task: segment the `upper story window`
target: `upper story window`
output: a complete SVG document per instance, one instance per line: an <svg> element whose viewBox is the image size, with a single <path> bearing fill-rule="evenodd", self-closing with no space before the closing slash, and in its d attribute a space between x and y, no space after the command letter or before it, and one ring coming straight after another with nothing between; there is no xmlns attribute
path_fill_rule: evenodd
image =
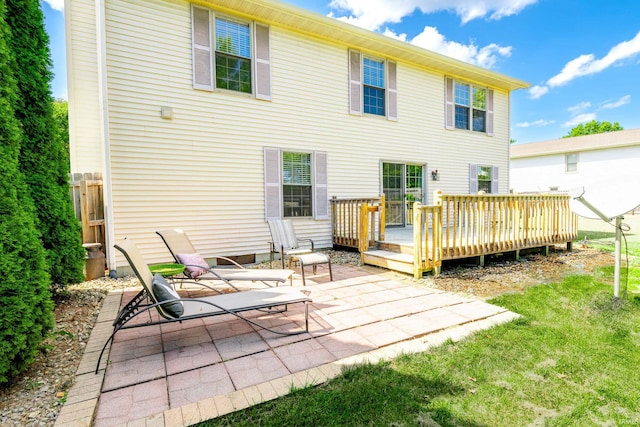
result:
<svg viewBox="0 0 640 427"><path fill-rule="evenodd" d="M566 154L565 157L565 171L568 172L576 172L578 168L578 155L577 153L573 153L571 154Z"/></svg>
<svg viewBox="0 0 640 427"><path fill-rule="evenodd" d="M448 129L461 129L484 133L490 136L493 136L493 90L476 86L463 82L456 81L450 78L445 78L445 127Z"/></svg>
<svg viewBox="0 0 640 427"><path fill-rule="evenodd" d="M384 116L389 120L397 120L397 63L386 60L365 56L360 52L355 50L349 50L349 113L355 115L370 114Z"/></svg>
<svg viewBox="0 0 640 427"><path fill-rule="evenodd" d="M250 28L248 24L243 24L220 18L215 18L215 63L216 87L231 90L248 93L252 93L251 82L251 47Z"/></svg>
<svg viewBox="0 0 640 427"><path fill-rule="evenodd" d="M363 101L364 113L373 114L384 116L385 112L385 88L384 61L379 61L365 57L363 60Z"/></svg>
<svg viewBox="0 0 640 427"><path fill-rule="evenodd" d="M486 132L486 89L456 82L455 85L455 127L459 129L474 130L472 131Z"/></svg>
<svg viewBox="0 0 640 427"><path fill-rule="evenodd" d="M210 90L219 89L251 94L260 99L271 100L271 77L269 27L258 23L242 21L225 16L219 16L212 10L200 7L192 6L192 50L193 84L194 89Z"/></svg>

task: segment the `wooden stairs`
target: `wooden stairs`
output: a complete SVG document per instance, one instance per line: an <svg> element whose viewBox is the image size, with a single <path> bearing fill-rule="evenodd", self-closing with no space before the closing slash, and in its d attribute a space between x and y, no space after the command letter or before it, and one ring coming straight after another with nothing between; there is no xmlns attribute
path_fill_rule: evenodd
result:
<svg viewBox="0 0 640 427"><path fill-rule="evenodd" d="M372 265L403 273L414 274L414 263L413 246L410 244L403 244L381 241L377 243L377 248L372 248L363 253L363 262L367 265Z"/></svg>

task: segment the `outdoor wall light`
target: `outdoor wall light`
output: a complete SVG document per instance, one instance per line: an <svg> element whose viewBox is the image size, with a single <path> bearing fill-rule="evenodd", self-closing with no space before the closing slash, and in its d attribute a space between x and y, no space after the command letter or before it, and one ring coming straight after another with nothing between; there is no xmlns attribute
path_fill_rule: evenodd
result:
<svg viewBox="0 0 640 427"><path fill-rule="evenodd" d="M434 181L438 181L440 180L440 176L438 170L432 170L431 172L432 180Z"/></svg>
<svg viewBox="0 0 640 427"><path fill-rule="evenodd" d="M165 106L161 106L161 112L160 110L161 116L161 118L166 119L172 119L173 114L173 110L172 107Z"/></svg>

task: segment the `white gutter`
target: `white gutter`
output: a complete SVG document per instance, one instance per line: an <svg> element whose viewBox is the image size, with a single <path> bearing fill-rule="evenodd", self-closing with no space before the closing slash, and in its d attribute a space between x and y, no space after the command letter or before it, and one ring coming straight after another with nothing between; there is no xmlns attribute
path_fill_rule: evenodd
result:
<svg viewBox="0 0 640 427"><path fill-rule="evenodd" d="M116 252L114 247L115 237L113 207L112 179L111 172L109 123L107 87L106 45L105 10L104 0L96 0L95 4L96 8L96 33L97 55L98 101L102 111L102 118L100 121L100 126L102 134L103 156L102 160L103 178L103 190L105 225L105 233L106 247L104 251L107 257L108 263L109 277L116 278Z"/></svg>

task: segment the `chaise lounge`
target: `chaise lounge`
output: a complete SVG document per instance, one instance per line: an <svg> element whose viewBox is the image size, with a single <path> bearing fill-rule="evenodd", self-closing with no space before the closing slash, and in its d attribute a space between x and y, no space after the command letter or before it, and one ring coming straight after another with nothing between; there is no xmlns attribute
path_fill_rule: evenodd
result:
<svg viewBox="0 0 640 427"><path fill-rule="evenodd" d="M114 329L102 348L97 363L95 372L98 372L103 353L116 334L120 330L167 323L178 322L225 314L230 314L262 329L281 335L295 335L308 332L308 304L312 301L307 293L291 287L274 287L208 296L200 298L182 298L168 282L158 273L154 276L137 247L131 240L125 240L113 246L123 254L142 285L142 290L131 299L119 312L113 323ZM259 324L254 320L245 317L241 313L254 310L267 310L271 313L285 312L290 304L304 303L305 325L303 330L285 331L275 330ZM284 306L283 310L273 312L273 308ZM142 320L141 314L148 314L148 320Z"/></svg>
<svg viewBox="0 0 640 427"><path fill-rule="evenodd" d="M173 230L156 231L163 241L171 254L177 262L186 266L186 273L190 278L198 281L203 280L213 280L222 281L236 290L241 290L232 282L261 282L267 286L273 286L269 283L281 284L289 280L292 286L294 271L289 269L247 269L227 257L216 256L217 259L223 259L232 264L232 268L210 266L196 250L186 233L180 229L171 229Z"/></svg>

